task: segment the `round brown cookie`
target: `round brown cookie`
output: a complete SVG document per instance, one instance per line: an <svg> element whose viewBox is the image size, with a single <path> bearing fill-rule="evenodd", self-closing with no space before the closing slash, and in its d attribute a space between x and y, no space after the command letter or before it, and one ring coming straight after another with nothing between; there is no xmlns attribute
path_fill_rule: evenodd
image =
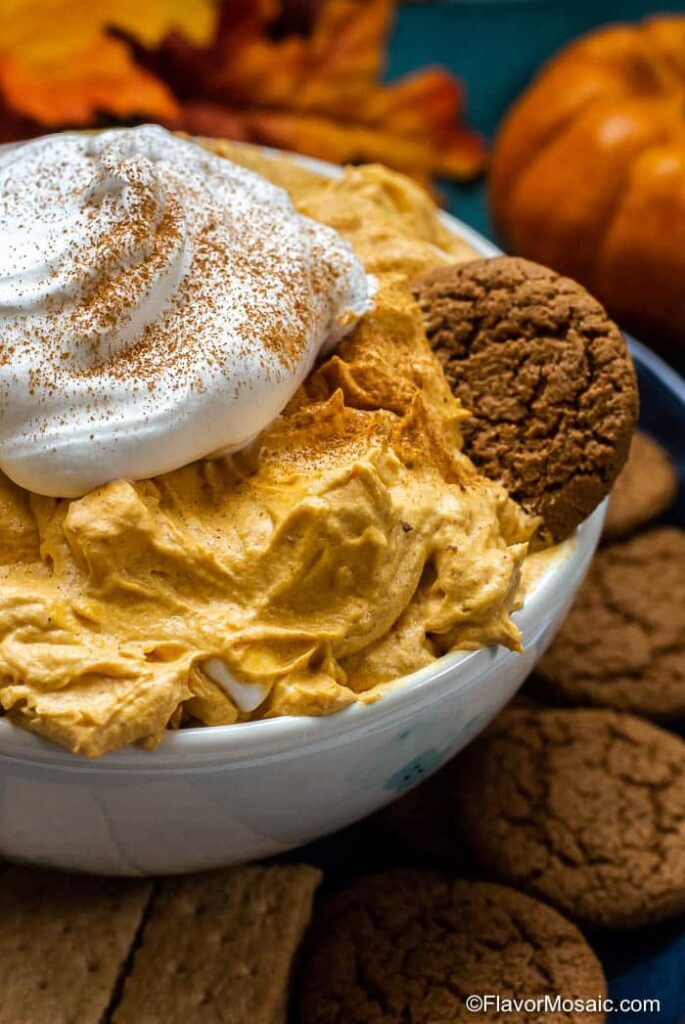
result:
<svg viewBox="0 0 685 1024"><path fill-rule="evenodd" d="M619 927L657 922L685 910L685 742L645 720L607 710L518 709L505 712L460 759L460 770L455 783L455 810L460 829L485 871L551 903L571 917L597 925Z"/></svg>
<svg viewBox="0 0 685 1024"><path fill-rule="evenodd" d="M567 536L607 495L626 460L637 413L637 388L632 362L621 333L600 304L578 284L546 268L519 258L500 257L438 268L413 283L413 291L423 315L427 336L441 361L453 391L472 415L462 424L466 452L485 476L501 481L525 509L541 516L555 538Z"/></svg>
<svg viewBox="0 0 685 1024"><path fill-rule="evenodd" d="M497 993L501 999L532 999L557 992L567 999L597 999L606 993L602 968L577 928L550 908L511 889L489 883L457 881L429 872L399 870L361 879L323 910L310 939L301 984L301 1024L456 1024L471 1021L529 1024L552 1020L584 1023L604 1021L604 1014L569 1012L553 1016L533 1010L469 1012L464 1001L468 995Z"/></svg>
<svg viewBox="0 0 685 1024"><path fill-rule="evenodd" d="M547 653L538 664L532 683L535 693L553 703L602 706L632 712L663 721L685 718L685 532L676 528L658 528L602 549L596 556L570 612Z"/></svg>
<svg viewBox="0 0 685 1024"><path fill-rule="evenodd" d="M612 491L604 528L604 538L613 539L627 535L665 511L674 501L678 484L677 472L668 455L658 444L647 435L639 431L634 434L627 463L619 475Z"/></svg>

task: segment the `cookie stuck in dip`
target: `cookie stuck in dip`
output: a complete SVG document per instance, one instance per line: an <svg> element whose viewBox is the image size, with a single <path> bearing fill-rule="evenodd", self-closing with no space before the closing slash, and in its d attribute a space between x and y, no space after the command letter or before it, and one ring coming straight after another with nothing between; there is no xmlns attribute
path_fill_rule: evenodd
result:
<svg viewBox="0 0 685 1024"><path fill-rule="evenodd" d="M501 482L527 511L540 515L554 539L567 537L609 493L627 458L638 409L637 388L633 364L622 334L599 303L579 284L537 264L518 258L500 257L438 268L413 281L413 293L419 305L430 344L439 357L453 391L471 415L461 424L466 452L484 475Z"/></svg>

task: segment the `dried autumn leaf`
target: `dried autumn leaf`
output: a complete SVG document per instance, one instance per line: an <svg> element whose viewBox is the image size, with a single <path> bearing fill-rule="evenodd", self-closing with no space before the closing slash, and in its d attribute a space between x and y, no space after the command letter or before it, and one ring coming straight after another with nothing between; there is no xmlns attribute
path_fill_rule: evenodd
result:
<svg viewBox="0 0 685 1024"><path fill-rule="evenodd" d="M252 106L278 106L357 117L355 104L363 104L369 93L376 88L382 68L384 49L394 7L392 0L326 0L318 5L317 14L307 35L291 33L275 40L270 37L272 26L288 3L263 4L261 22L252 21L253 37L244 33L238 38L233 27L236 9L246 4L247 0L230 0L223 10L212 66L205 70L204 94L208 97L229 99L234 102L242 98Z"/></svg>
<svg viewBox="0 0 685 1024"><path fill-rule="evenodd" d="M71 0L0 0L0 139L35 133L43 126L97 125L103 115L124 121L143 116L195 134L222 136L308 153L337 163L378 161L391 165L427 183L436 175L468 180L482 169L485 153L482 141L465 127L462 89L448 72L430 68L391 85L381 84L385 48L395 6L393 0L216 0L151 0L143 5L136 0Z"/></svg>
<svg viewBox="0 0 685 1024"><path fill-rule="evenodd" d="M465 180L483 168L485 153L482 141L464 126L463 93L457 80L440 69L428 69L388 86L380 84L384 50L394 5L390 0L322 0L312 6L311 24L306 34L283 31L292 2L229 0L223 4L217 35L212 46L201 52L178 38L166 42L157 66L183 99L179 116L170 123L193 134L224 136L303 152L335 163L381 161L425 181L436 175Z"/></svg>
<svg viewBox="0 0 685 1024"><path fill-rule="evenodd" d="M16 115L30 118L48 127L90 124L101 113L123 119L138 115L168 120L177 110L177 103L170 89L152 73L134 63L129 44L111 33L113 29L132 35L146 46L155 46L170 32L176 30L198 45L207 44L214 32L217 11L213 0L117 0L28 0L2 0L0 7L0 87L6 106Z"/></svg>

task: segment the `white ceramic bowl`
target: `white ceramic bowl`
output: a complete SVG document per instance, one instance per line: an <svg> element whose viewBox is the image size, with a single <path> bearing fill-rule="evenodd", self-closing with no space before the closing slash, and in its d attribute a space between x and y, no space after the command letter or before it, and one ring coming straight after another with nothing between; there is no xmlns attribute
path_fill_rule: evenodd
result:
<svg viewBox="0 0 685 1024"><path fill-rule="evenodd" d="M66 869L121 875L142 875L193 871L260 858L296 847L370 814L430 774L473 739L512 697L556 632L584 575L601 533L605 510L603 505L578 529L528 595L522 609L514 616L523 633L524 653L516 654L499 647L447 655L408 677L404 683L371 706L356 705L328 717L282 718L230 726L190 729L168 735L155 753L129 747L93 762L77 757L0 720L0 856ZM444 214L444 222L486 256L499 250L460 222ZM329 165L302 160L326 176L340 173Z"/></svg>

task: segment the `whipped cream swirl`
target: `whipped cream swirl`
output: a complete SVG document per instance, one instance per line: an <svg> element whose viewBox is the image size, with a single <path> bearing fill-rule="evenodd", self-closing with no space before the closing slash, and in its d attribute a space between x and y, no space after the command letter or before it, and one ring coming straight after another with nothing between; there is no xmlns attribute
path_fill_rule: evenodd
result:
<svg viewBox="0 0 685 1024"><path fill-rule="evenodd" d="M0 165L0 468L18 484L40 494L72 498L116 478L140 479L158 475L205 456L243 447L280 413L325 347L333 345L369 306L370 284L347 243L333 230L297 214L287 194L259 176L153 125L92 135L70 133L41 138L1 152Z"/></svg>

